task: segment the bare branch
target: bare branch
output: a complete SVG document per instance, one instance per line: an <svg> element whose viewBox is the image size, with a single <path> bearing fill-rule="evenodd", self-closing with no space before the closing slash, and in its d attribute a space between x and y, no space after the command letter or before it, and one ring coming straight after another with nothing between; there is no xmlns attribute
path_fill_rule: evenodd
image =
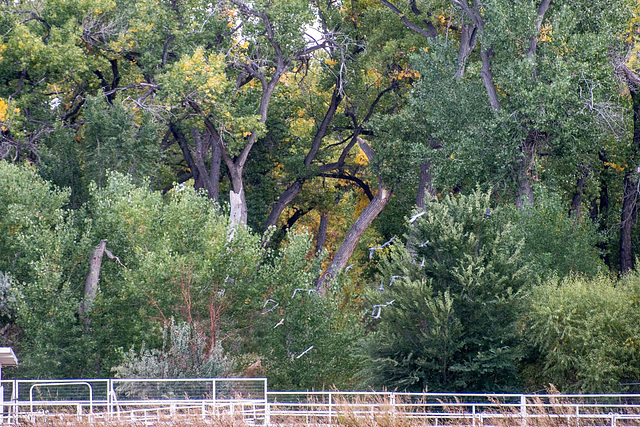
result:
<svg viewBox="0 0 640 427"><path fill-rule="evenodd" d="M422 35L428 38L434 38L437 36L437 32L433 24L429 23L427 29L422 28L409 20L402 11L397 8L397 7L387 0L380 0L380 2L388 8L399 17L406 27L417 33Z"/></svg>

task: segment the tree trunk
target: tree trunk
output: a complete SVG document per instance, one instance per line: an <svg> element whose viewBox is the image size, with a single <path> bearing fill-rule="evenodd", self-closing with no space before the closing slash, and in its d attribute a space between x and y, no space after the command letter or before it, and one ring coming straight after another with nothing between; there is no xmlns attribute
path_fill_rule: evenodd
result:
<svg viewBox="0 0 640 427"><path fill-rule="evenodd" d="M629 271L633 268L634 258L632 243L632 230L635 220L637 212L638 186L638 175L640 171L640 164L635 170L626 172L623 185L623 202L620 226L620 270L623 274ZM629 88L632 95L634 127L633 134L633 155L637 154L640 148L640 92L635 86L630 84Z"/></svg>
<svg viewBox="0 0 640 427"><path fill-rule="evenodd" d="M534 199L533 194L533 190L529 175L529 161L525 158L520 161L517 166L518 180L518 191L516 203L517 206L520 210L526 206L533 206Z"/></svg>
<svg viewBox="0 0 640 427"><path fill-rule="evenodd" d="M386 189L381 182L378 188L378 191L374 198L367 206L353 224L351 228L347 233L343 241L329 266L321 276L317 283L318 290L326 290L326 285L337 273L345 268L359 241L365 231L380 213L389 201L394 191Z"/></svg>
<svg viewBox="0 0 640 427"><path fill-rule="evenodd" d="M219 153L219 148L216 143L212 144L210 134L206 133L204 138L197 129L193 129L193 136L195 144L194 156L194 161L198 171L198 177L200 181L200 187L206 189L209 198L218 202L219 163L220 163L218 159L218 173L214 178L214 157L212 154L212 160L211 171L210 173L205 164L204 159L208 152L211 146L217 147ZM206 137L206 141L202 140Z"/></svg>
<svg viewBox="0 0 640 427"><path fill-rule="evenodd" d="M581 174L576 183L576 189L574 195L572 199L569 215L571 217L573 217L577 220L581 217L581 208L584 191L586 184L586 179L589 174L589 169L585 167L580 167Z"/></svg>
<svg viewBox="0 0 640 427"><path fill-rule="evenodd" d="M491 54L489 50L483 47L481 50L481 55L482 67L480 73L481 78L487 92L492 110L496 111L500 109L499 99L493 78L490 59Z"/></svg>
<svg viewBox="0 0 640 427"><path fill-rule="evenodd" d="M212 145L212 152L210 173L211 189L211 193L210 197L218 203L219 203L219 191L220 175L222 155L221 150L218 144L214 140L211 145Z"/></svg>
<svg viewBox="0 0 640 427"><path fill-rule="evenodd" d="M183 133L179 127L174 123L170 123L169 126L171 131L179 145L185 161L188 167L192 174L194 181L194 187L197 189L205 187L200 177L199 169L193 157L189 148L188 143Z"/></svg>
<svg viewBox="0 0 640 427"><path fill-rule="evenodd" d="M431 184L432 180L432 175L430 169L431 165L430 161L426 163L421 164L419 181L416 199L416 206L421 209L424 209L425 205L425 197L428 195L433 198L436 194Z"/></svg>
<svg viewBox="0 0 640 427"><path fill-rule="evenodd" d="M247 212L246 201L243 188L238 194L232 190L230 192L230 227L234 227L240 225L246 225L247 221Z"/></svg>
<svg viewBox="0 0 640 427"><path fill-rule="evenodd" d="M320 254L323 249L326 240L326 236L328 228L328 212L323 212L320 217L320 221L316 238L315 253L316 256Z"/></svg>
<svg viewBox="0 0 640 427"><path fill-rule="evenodd" d="M106 248L107 239L104 239L95 247L91 258L89 272L86 278L85 284L84 295L83 299L80 304L78 310L81 315L84 315L91 310L94 301L97 294L102 261Z"/></svg>
<svg viewBox="0 0 640 427"><path fill-rule="evenodd" d="M601 176L599 200L594 199L592 202L591 217L592 221L598 224L598 229L604 236L609 220L609 197L608 186L606 178ZM601 256L607 267L610 269L612 268L610 256L608 249L607 242L603 240L598 242L597 246L601 251ZM604 163L607 162L606 154L602 151L599 155L600 160ZM605 172L610 168L605 163L604 168Z"/></svg>
<svg viewBox="0 0 640 427"><path fill-rule="evenodd" d="M464 76L467 61L476 44L477 28L474 24L466 24L462 26L460 36L460 42L458 56L458 70L455 75L455 78L460 79Z"/></svg>
<svg viewBox="0 0 640 427"><path fill-rule="evenodd" d="M78 312L82 315L88 313L91 309L94 301L97 294L103 256L106 254L108 258L116 261L119 265L124 266L118 257L112 254L106 247L107 239L103 239L94 249L90 262L89 272L86 278L85 285L84 296L78 308ZM88 326L88 317L86 320Z"/></svg>
<svg viewBox="0 0 640 427"><path fill-rule="evenodd" d="M280 216L284 210L295 198L299 194L301 190L303 185L303 180L299 179L292 184L281 194L276 202L274 202L272 209L265 223L264 227L265 231L270 227L275 226Z"/></svg>
<svg viewBox="0 0 640 427"><path fill-rule="evenodd" d="M634 257L632 245L632 230L636 215L637 207L637 185L638 177L636 173L628 172L625 175L623 189L623 201L620 228L620 269L621 273L627 273L633 268L634 262Z"/></svg>

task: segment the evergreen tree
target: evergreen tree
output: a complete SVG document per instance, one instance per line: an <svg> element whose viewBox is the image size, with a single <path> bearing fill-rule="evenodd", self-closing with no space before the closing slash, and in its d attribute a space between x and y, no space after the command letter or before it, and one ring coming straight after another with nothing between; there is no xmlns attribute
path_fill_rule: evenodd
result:
<svg viewBox="0 0 640 427"><path fill-rule="evenodd" d="M372 360L366 374L372 376L373 385L417 391L505 391L517 389L518 377L516 366L519 358L517 322L521 307L521 290L526 283L527 273L520 255L522 244L516 237L512 225L505 220L501 211L490 207L490 194L477 190L470 195L448 196L441 201L427 204L425 212L409 225L406 245L396 243L382 261L380 291L372 291L369 298L374 302L372 326L374 331L365 345Z"/></svg>

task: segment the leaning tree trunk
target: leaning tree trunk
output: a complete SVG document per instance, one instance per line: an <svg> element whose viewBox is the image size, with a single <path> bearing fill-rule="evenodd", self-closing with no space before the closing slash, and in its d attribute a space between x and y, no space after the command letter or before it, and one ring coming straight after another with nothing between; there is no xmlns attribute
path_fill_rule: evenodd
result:
<svg viewBox="0 0 640 427"><path fill-rule="evenodd" d="M295 199L302 189L304 180L298 179L291 184L279 197L277 201L273 203L272 209L265 223L265 231L271 227L276 225L279 218L286 207Z"/></svg>
<svg viewBox="0 0 640 427"><path fill-rule="evenodd" d="M317 288L322 291L326 291L326 286L330 279L334 277L337 273L345 268L359 241L365 231L384 208L391 198L393 191L385 188L381 182L375 196L354 222L351 228L347 233L343 241L330 264L323 274L322 274L317 283Z"/></svg>

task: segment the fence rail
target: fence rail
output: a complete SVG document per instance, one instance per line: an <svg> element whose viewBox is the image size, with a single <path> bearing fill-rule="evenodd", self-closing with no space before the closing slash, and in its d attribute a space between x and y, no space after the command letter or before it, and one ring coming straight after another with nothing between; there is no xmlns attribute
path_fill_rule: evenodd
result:
<svg viewBox="0 0 640 427"><path fill-rule="evenodd" d="M388 425L401 418L409 421L411 425L439 426L569 425L576 426L640 426L640 394L572 394L558 395L480 394L322 391L314 392L268 391L266 378L211 378L207 379L89 379L67 380L12 380L0 382L0 425L14 426L26 423L38 424L57 419L76 419L84 422L100 424L111 420L121 425L130 422L140 425L157 425L160 420L175 420L181 417L194 417L211 420L221 416L233 417L236 422L248 425L333 425L346 422L352 424L359 418L366 417Z"/></svg>

